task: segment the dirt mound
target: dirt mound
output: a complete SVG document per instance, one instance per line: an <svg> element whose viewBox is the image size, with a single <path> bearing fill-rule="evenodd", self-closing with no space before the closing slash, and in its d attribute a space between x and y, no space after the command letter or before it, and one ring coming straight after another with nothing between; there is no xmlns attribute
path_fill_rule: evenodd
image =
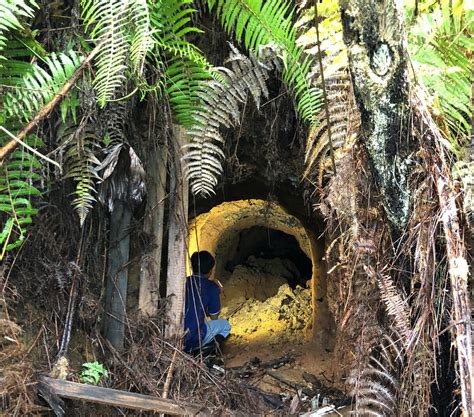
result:
<svg viewBox="0 0 474 417"><path fill-rule="evenodd" d="M290 261L278 258L268 259L262 259L250 257L244 265L238 265L232 274L224 283L225 291L222 299L223 303L222 316L228 318L232 326L232 341L237 344L249 342L253 340L261 340L270 345L281 343L303 341L311 324L311 291L298 286L293 290L288 284L288 280L298 272L296 266Z"/></svg>

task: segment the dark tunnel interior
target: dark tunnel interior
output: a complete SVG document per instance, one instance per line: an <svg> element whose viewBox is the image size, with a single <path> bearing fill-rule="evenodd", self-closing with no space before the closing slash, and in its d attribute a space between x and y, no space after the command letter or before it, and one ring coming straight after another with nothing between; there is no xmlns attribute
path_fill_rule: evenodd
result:
<svg viewBox="0 0 474 417"><path fill-rule="evenodd" d="M311 279L312 273L312 262L301 249L298 242L295 237L281 231L261 226L254 226L240 231L233 236L220 242L217 247L217 252L221 255L217 257L221 259L221 268L230 274L237 265L244 265L248 264L248 258L253 257L259 259L269 259L279 258L286 261L286 264L292 265L292 272L288 277L288 283L293 289L298 285L305 287L307 280Z"/></svg>

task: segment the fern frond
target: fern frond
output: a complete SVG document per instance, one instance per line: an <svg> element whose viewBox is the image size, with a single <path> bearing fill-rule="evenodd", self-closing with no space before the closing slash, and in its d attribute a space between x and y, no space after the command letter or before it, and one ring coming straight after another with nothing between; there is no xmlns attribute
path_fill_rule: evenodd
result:
<svg viewBox="0 0 474 417"><path fill-rule="evenodd" d="M315 10L313 4L308 4L307 9L303 11L299 20L296 25L301 32L296 43L301 46L307 55L316 56L321 49L324 72L325 85L327 97L329 116L329 127L327 123L326 111L322 111L317 114L318 124L310 130L306 144L304 176L308 178L317 177L316 183L322 191L326 175L333 172L332 156L337 167L339 148L350 147L352 138L351 132L358 123L358 113L354 101L351 82L348 69L348 59L345 46L342 37L342 27L339 9L337 3L326 2L318 4L318 30L320 41L320 47L318 49L316 31L314 24ZM311 72L311 78L316 80L316 86L322 89L320 66L314 66ZM332 147L329 141L329 129L330 127Z"/></svg>
<svg viewBox="0 0 474 417"><path fill-rule="evenodd" d="M0 261L6 252L20 246L25 239L27 231L26 226L32 223L33 217L37 214L38 210L33 207L31 203L31 198L42 195L34 183L39 180L40 176L33 170L40 169L42 165L35 156L27 152L22 146L13 152L13 153L0 169L0 218L3 224L0 234ZM32 135L26 139L27 144L36 148L40 148L43 144L36 136ZM10 138L4 134L0 134L0 146L7 142ZM11 129L16 130L20 125L9 125Z"/></svg>
<svg viewBox="0 0 474 417"><path fill-rule="evenodd" d="M433 98L432 107L443 114L450 128L450 141L456 153L460 152L462 146L467 142L470 131L470 122L472 115L472 109L470 105L471 85L473 66L472 55L474 51L473 31L474 11L460 2L454 7L447 2L440 2L438 7L431 12L421 14L410 32L410 48L411 56L417 77L427 89Z"/></svg>
<svg viewBox="0 0 474 417"><path fill-rule="evenodd" d="M403 358L399 356L403 347L398 346L399 337L395 331L396 338L394 339L386 335L381 343L372 353L369 361L365 367L358 375L352 375L349 381L353 388L352 393L356 400L355 407L353 414L362 416L369 415L392 416L398 415L400 385L400 374L403 370L404 365Z"/></svg>
<svg viewBox="0 0 474 417"><path fill-rule="evenodd" d="M97 71L93 84L97 92L97 99L100 106L104 107L107 102L114 97L115 91L125 82L127 68L126 61L129 48L127 27L129 15L129 0L81 0L82 14L85 24L86 30L90 30L90 37L98 43L102 43L102 47L95 60Z"/></svg>
<svg viewBox="0 0 474 417"><path fill-rule="evenodd" d="M99 146L99 139L95 132L94 125L91 121L86 119L79 124L67 127L58 134L62 142L65 146L65 153L64 158L66 174L63 178L71 178L75 183L74 199L72 204L79 217L80 225L82 226L95 201L96 188L95 184L100 179L95 170L100 163L94 154Z"/></svg>
<svg viewBox="0 0 474 417"><path fill-rule="evenodd" d="M239 53L237 49L232 48L232 52L228 61L233 69L223 68L218 69L221 81L212 80L198 86L197 94L201 102L200 106L193 111L191 116L195 123L188 132L191 142L185 146L186 152L183 158L185 162L186 177L191 181L191 190L194 194L211 195L217 183L217 178L222 172L221 160L225 157L221 148L224 141L218 129L223 126L228 128L240 124L240 108L247 98L247 94L251 94L258 108L261 96L268 97L268 91L266 85L269 70L273 69L275 64L271 58L271 54L268 55L268 62L260 63L252 53L249 58Z"/></svg>
<svg viewBox="0 0 474 417"><path fill-rule="evenodd" d="M44 69L36 64L30 67L23 68L28 71L24 77L14 86L14 90L5 94L5 108L7 116L21 118L26 121L30 120L31 116L51 100L69 79L80 64L81 59L73 50L66 54L61 53L57 56L54 52L48 57L44 58L48 70ZM74 93L63 99L61 106L62 115L64 120L69 108L74 109L77 104L77 99Z"/></svg>
<svg viewBox="0 0 474 417"><path fill-rule="evenodd" d="M26 49L24 45L15 39L8 39L8 43L6 47L2 52L2 55L7 59L0 66L0 82L2 86L3 93L5 94L9 91L13 91L17 88L22 88L23 78L33 71L33 64L30 63L31 57L30 51ZM0 106L4 106L5 102L0 102Z"/></svg>
<svg viewBox="0 0 474 417"><path fill-rule="evenodd" d="M411 341L410 314L409 306L396 287L391 277L387 275L379 273L376 277L381 296L386 308L388 315L392 316L394 320L394 326L398 331L401 337L401 344L407 349Z"/></svg>
<svg viewBox="0 0 474 417"><path fill-rule="evenodd" d="M325 79L330 118L329 119L331 127L331 136L333 144L333 149L336 151L348 142L351 125L356 123L357 114L354 110L351 85L349 75L347 71L340 71ZM324 111L320 111L317 115L318 125L311 130L306 143L305 160L306 169L304 175L309 176L317 164L319 166L318 185L322 189L325 163L329 156L330 148L326 116Z"/></svg>
<svg viewBox="0 0 474 417"><path fill-rule="evenodd" d="M193 125L192 112L200 100L198 93L199 87L201 82L212 79L212 67L198 47L187 40L186 35L203 32L189 24L196 10L190 7L192 0L175 0L162 3L154 3L151 7L151 20L156 30L153 34L157 48L155 53L161 55L165 68L164 75L166 91L177 120L179 124L188 129Z"/></svg>
<svg viewBox="0 0 474 417"><path fill-rule="evenodd" d="M134 29L131 42L130 51L130 58L136 73L140 75L142 74L147 53L152 49L154 44L153 31L151 26L150 13L149 7L146 0L135 0L130 3L129 12L129 18L134 24Z"/></svg>
<svg viewBox="0 0 474 417"><path fill-rule="evenodd" d="M34 0L27 2L23 0L11 0L0 2L0 66L2 60L4 60L3 54L1 52L6 47L8 31L17 30L21 30L23 27L21 22L21 18L30 18L34 17L34 12L38 5Z"/></svg>
<svg viewBox="0 0 474 417"><path fill-rule="evenodd" d="M257 51L260 59L260 47L267 45L271 45L278 51L283 63L283 69L282 76L285 83L293 92L295 98L297 111L302 118L313 125L317 124L316 115L319 110L321 93L317 87L311 86L309 76L313 60L309 55L304 57L303 48L296 43L296 37L297 29L293 23L294 9L290 1L270 0L263 2L259 0L207 0L210 10L215 10L224 28L229 34L235 31L235 37L238 42L243 42L246 49Z"/></svg>

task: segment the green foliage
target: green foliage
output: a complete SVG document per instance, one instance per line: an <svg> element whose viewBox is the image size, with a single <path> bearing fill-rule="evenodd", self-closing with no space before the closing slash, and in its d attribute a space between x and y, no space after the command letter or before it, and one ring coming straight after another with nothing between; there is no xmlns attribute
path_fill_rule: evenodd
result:
<svg viewBox="0 0 474 417"><path fill-rule="evenodd" d="M81 0L82 14L86 30L90 32L90 37L102 46L95 60L97 71L94 80L94 86L97 92L97 99L100 106L104 107L107 102L113 99L116 91L125 84L127 79L129 54L136 72L141 75L143 69L145 56L152 46L152 31L150 25L150 18L147 4L145 0L132 1L128 0Z"/></svg>
<svg viewBox="0 0 474 417"><path fill-rule="evenodd" d="M154 42L153 35L153 31L151 28L151 18L148 4L146 0L135 0L130 2L130 6L129 15L133 22L133 26L135 30L132 31L132 36L130 42L130 59L133 65L133 69L135 73L140 75L143 73L146 55L152 49Z"/></svg>
<svg viewBox="0 0 474 417"><path fill-rule="evenodd" d="M296 43L297 29L293 22L295 13L291 2L287 0L269 0L264 2L260 0L208 0L210 11L214 10L226 31L230 34L235 33L235 37L238 42L242 42L247 49L256 51L259 58L259 49L266 45L272 45L274 49L279 51L279 55L283 62L283 81L292 90L296 103L296 108L301 117L312 124L317 124L316 116L320 105L320 93L318 88L312 86L309 77L313 60L310 56L303 54L303 48Z"/></svg>
<svg viewBox="0 0 474 417"><path fill-rule="evenodd" d="M34 12L37 7L37 3L33 0L28 1L20 0L0 0L0 63L4 58L1 53L3 49L7 46L7 39L8 33L14 30L20 30L24 27L21 22L21 18L29 18L34 17Z"/></svg>
<svg viewBox="0 0 474 417"><path fill-rule="evenodd" d="M34 113L38 111L51 100L71 77L80 63L80 58L73 50L67 54L61 53L57 56L54 52L48 57L44 58L48 71L36 64L24 68L26 73L21 80L14 87L13 92L8 92L5 97L5 108L8 117L17 117L25 121L29 121ZM68 97L64 98L61 104L61 113L64 121L70 108L75 119L75 110L78 104L76 95L71 93ZM21 66L17 69L22 70Z"/></svg>
<svg viewBox="0 0 474 417"><path fill-rule="evenodd" d="M5 221L0 232L0 261L4 256L6 251L16 248L22 244L25 239L27 230L27 225L31 224L33 216L37 214L37 209L33 208L31 201L32 197L40 196L40 192L36 187L34 182L40 180L40 176L33 171L41 168L41 164L34 155L31 154L23 148L17 148L10 157L7 162L0 166L0 220ZM35 148L40 148L42 144L39 138L32 135L25 142ZM4 133L0 131L0 146L4 144L11 139Z"/></svg>
<svg viewBox="0 0 474 417"><path fill-rule="evenodd" d="M93 122L86 118L78 125L69 126L61 131L58 136L62 138L62 142L66 149L64 159L66 171L64 178L72 178L76 184L74 193L75 197L72 204L79 217L81 227L82 226L95 201L96 188L94 183L101 178L97 175L96 169L100 162L96 157L94 152L99 148L99 139L96 133Z"/></svg>
<svg viewBox="0 0 474 417"><path fill-rule="evenodd" d="M8 130L15 133L21 129L23 123L29 121L37 111L50 101L63 85L71 76L80 63L80 58L73 52L57 55L53 53L48 57L42 58L46 69L37 64L31 64L22 60L31 50L27 50L24 46L24 41L9 41L7 46L4 50L4 56L9 58L0 69L0 82L8 88L2 103L2 124ZM42 167L37 158L21 147L13 153L2 167L0 177L0 212L5 219L5 225L0 233L1 257L6 251L17 247L24 241L27 229L37 211L32 207L31 198L41 194L34 183L39 180L39 175L35 172ZM70 107L74 112L77 100L74 94L65 99L61 106L61 111L64 119ZM32 135L24 141L35 149L43 145L40 139ZM12 139L4 133L0 136L0 145L4 145Z"/></svg>
<svg viewBox="0 0 474 417"><path fill-rule="evenodd" d="M85 369L81 372L80 377L81 382L86 383L97 385L103 377L105 379L109 377L109 373L104 367L104 365L96 361L93 362L87 362L81 365Z"/></svg>
<svg viewBox="0 0 474 417"><path fill-rule="evenodd" d="M198 48L186 39L186 35L202 32L189 24L195 10L189 6L193 0L169 0L151 4L151 20L155 29L154 36L157 48L156 53L163 58L165 68L164 73L164 80L166 91L177 120L183 127L190 128L193 124L191 113L200 102L198 91L202 82L211 78L212 72L211 66Z"/></svg>
<svg viewBox="0 0 474 417"><path fill-rule="evenodd" d="M184 158L186 162L186 174L191 183L191 190L194 194L209 195L214 193L214 188L217 184L217 178L222 172L221 159L226 158L220 146L225 142L218 130L221 125L229 128L240 124L240 108L250 92L258 108L261 96L268 97L266 82L268 78L268 71L274 68L276 55L271 51L266 51L266 60L263 64L252 54L249 59L234 48L229 60L231 68L218 68L220 81L213 80L201 85L197 93L201 102L200 106L195 108L191 114L194 124L188 133L192 143L186 145L187 152Z"/></svg>
<svg viewBox="0 0 474 417"><path fill-rule="evenodd" d="M433 107L443 114L449 126L449 135L455 151L460 150L456 148L457 142L466 142L470 131L470 121L472 114L470 103L474 48L474 9L466 2L459 0L452 1L443 0L418 16L410 33L409 42L410 50L416 75L428 90L433 100Z"/></svg>

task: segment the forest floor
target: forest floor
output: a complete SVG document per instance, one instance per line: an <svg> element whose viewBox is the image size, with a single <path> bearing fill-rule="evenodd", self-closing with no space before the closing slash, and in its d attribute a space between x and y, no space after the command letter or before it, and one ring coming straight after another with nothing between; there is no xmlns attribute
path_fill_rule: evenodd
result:
<svg viewBox="0 0 474 417"><path fill-rule="evenodd" d="M343 384L335 379L337 365L334 361L332 352L312 341L311 321L312 317L311 289L297 286L293 289L288 285L287 276L295 269L290 261L278 258L268 259L261 259L250 257L245 264L236 266L233 272L221 278L224 288L221 317L228 318L232 326L232 332L224 347L224 367L228 370L248 379L251 384L265 391L292 399L297 392L300 400L310 405L313 394L320 393L319 406L323 403L333 403L345 396Z"/></svg>

